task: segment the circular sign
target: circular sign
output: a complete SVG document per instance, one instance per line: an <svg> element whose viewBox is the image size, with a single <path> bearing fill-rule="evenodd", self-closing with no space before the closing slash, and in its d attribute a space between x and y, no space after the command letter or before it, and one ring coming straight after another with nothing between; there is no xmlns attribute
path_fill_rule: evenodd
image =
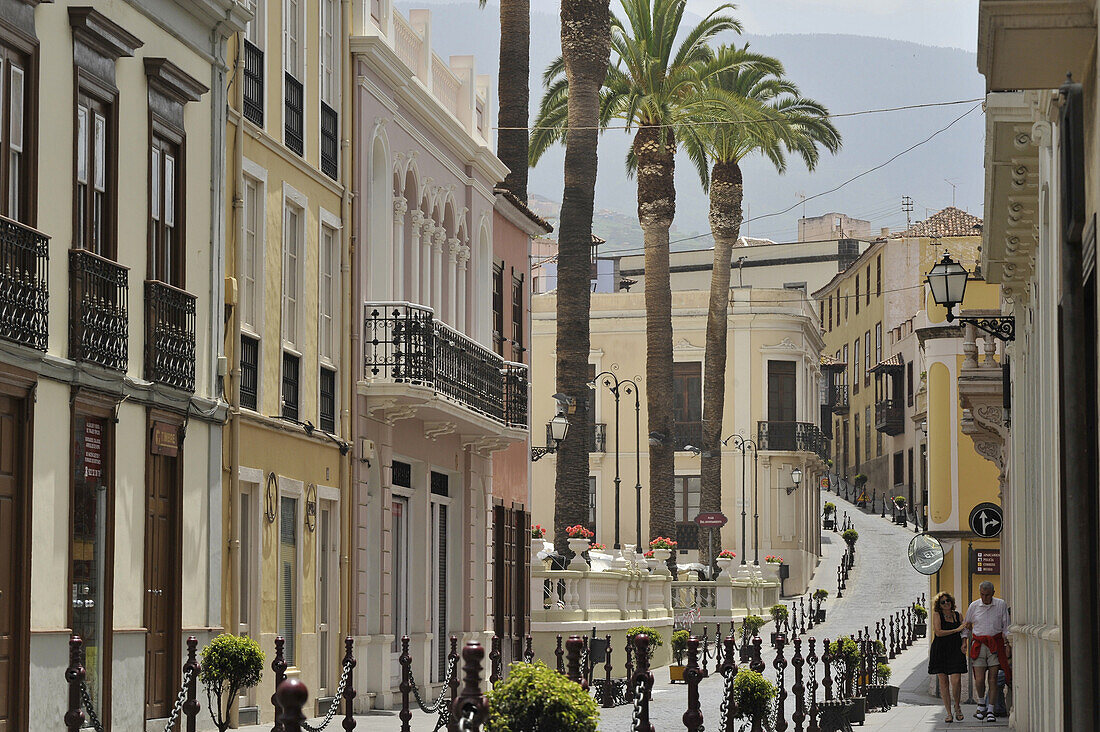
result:
<svg viewBox="0 0 1100 732"><path fill-rule="evenodd" d="M969 525L972 531L978 536L986 539L995 538L1001 533L1003 526L1003 513L1001 508L994 503L984 502L975 506L969 515Z"/></svg>
<svg viewBox="0 0 1100 732"><path fill-rule="evenodd" d="M909 560L916 571L925 575L935 574L943 564L944 558L944 551L940 542L934 537L928 534L919 534L912 539L909 545L908 552Z"/></svg>

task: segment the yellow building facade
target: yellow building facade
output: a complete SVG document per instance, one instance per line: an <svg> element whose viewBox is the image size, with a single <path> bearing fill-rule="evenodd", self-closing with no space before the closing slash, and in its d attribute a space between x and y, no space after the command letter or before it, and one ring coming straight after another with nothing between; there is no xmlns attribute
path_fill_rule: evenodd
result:
<svg viewBox="0 0 1100 732"><path fill-rule="evenodd" d="M225 440L222 507L228 550L222 605L227 630L256 639L270 660L278 637L284 637L288 676L302 678L314 700L332 696L339 678L346 602L341 589L342 557L347 557L348 413L349 284L347 162L347 110L343 82L348 79L345 5L333 0L308 3L249 0L254 19L230 41L226 61L232 70L227 128L225 217L227 234L226 303L231 413ZM241 721L271 721L271 705L258 703L263 693L253 690L241 698ZM260 688L270 686L269 667Z"/></svg>

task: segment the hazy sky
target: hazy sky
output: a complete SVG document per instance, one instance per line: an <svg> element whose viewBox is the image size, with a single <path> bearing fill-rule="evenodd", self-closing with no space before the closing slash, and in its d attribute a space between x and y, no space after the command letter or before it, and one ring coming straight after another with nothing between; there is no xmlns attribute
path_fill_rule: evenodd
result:
<svg viewBox="0 0 1100 732"><path fill-rule="evenodd" d="M745 0L736 3L738 16L749 34L804 33L847 33L891 38L938 46L946 46L975 51L976 45L978 0ZM718 5L714 0L688 0L690 11L704 15ZM532 0L532 8L544 12L556 12L560 6L558 0ZM612 9L618 5L618 0L612 0Z"/></svg>

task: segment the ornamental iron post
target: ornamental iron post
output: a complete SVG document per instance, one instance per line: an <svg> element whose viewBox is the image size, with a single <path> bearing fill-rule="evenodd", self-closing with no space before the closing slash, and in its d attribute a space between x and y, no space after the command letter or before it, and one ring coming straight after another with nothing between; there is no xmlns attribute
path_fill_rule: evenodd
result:
<svg viewBox="0 0 1100 732"><path fill-rule="evenodd" d="M64 716L64 722L68 732L79 732L85 723L85 716L82 708L81 687L86 677L86 672L82 662L82 640L80 636L73 634L69 640L70 652L69 665L64 674L68 687L69 697L68 708Z"/></svg>
<svg viewBox="0 0 1100 732"><path fill-rule="evenodd" d="M448 666L450 670L449 693L449 708L453 710L457 699L458 699L460 682L459 677L459 664L458 641L456 635L450 635L450 652L448 656ZM452 711L448 723L448 732L458 732L458 718Z"/></svg>
<svg viewBox="0 0 1100 732"><path fill-rule="evenodd" d="M554 653L556 660L556 669L559 674L565 674L563 642L561 634L557 634L556 639L556 647Z"/></svg>
<svg viewBox="0 0 1100 732"><path fill-rule="evenodd" d="M276 690L277 707L280 711L276 723L286 732L301 732L303 723L306 718L303 712L303 708L308 698L308 690L305 684L297 679L288 679L281 682Z"/></svg>
<svg viewBox="0 0 1100 732"><path fill-rule="evenodd" d="M655 732L654 726L650 723L649 708L653 683L653 677L649 670L649 648L650 640L647 634L639 633L633 639L637 661L637 668L630 682L632 686L639 687L641 696L637 704L637 713L638 727L632 732Z"/></svg>
<svg viewBox="0 0 1100 732"><path fill-rule="evenodd" d="M794 709L792 715L792 720L795 732L803 732L803 724L805 720L805 705L803 675L803 668L806 662L802 655L801 648L801 639L796 636L793 640L793 653L791 663L794 670L794 681L792 687L792 693L794 697Z"/></svg>
<svg viewBox="0 0 1100 732"><path fill-rule="evenodd" d="M785 684L785 670L788 664L784 657L784 650L785 642L782 635L777 637L776 644L776 655L772 665L776 671L776 677L778 690L775 726L776 732L786 732L788 725L786 718L785 704L788 695Z"/></svg>
<svg viewBox="0 0 1100 732"><path fill-rule="evenodd" d="M808 713L809 717L808 732L818 732L818 706L817 701L818 687L816 667L819 660L815 650L815 638L811 636L808 640L808 653L806 661L809 671L809 708Z"/></svg>
<svg viewBox="0 0 1100 732"><path fill-rule="evenodd" d="M401 694L401 708L399 714L399 718L401 722L400 732L411 732L410 720L412 715L410 705L410 695L412 687L411 678L411 656L409 650L410 639L407 635L403 635L401 641L401 653L398 660L401 668L401 681L399 687Z"/></svg>
<svg viewBox="0 0 1100 732"><path fill-rule="evenodd" d="M357 662L353 654L354 639L350 636L345 637L345 655L341 665L348 669L343 695L345 706L345 715L341 725L346 732L350 732L357 727L353 714L353 701L357 694L353 686L354 676L352 670L356 667Z"/></svg>
<svg viewBox="0 0 1100 732"><path fill-rule="evenodd" d="M630 702L634 700L634 695L633 682L634 674L633 657L634 647L633 638L628 636L625 650L626 656L626 664L625 662L627 684L624 697L626 701Z"/></svg>
<svg viewBox="0 0 1100 732"><path fill-rule="evenodd" d="M470 641L465 644L462 651L463 671L463 679L461 691L453 703L451 709L452 720L460 720L465 713L472 708L473 712L473 727L471 732L477 732L488 716L488 702L481 690L481 679L482 665L485 655L484 649L477 641Z"/></svg>
<svg viewBox="0 0 1100 732"><path fill-rule="evenodd" d="M701 678L705 678L709 675L706 667L709 656L709 639L707 625L704 624L702 636L701 661L701 670L700 672Z"/></svg>
<svg viewBox="0 0 1100 732"><path fill-rule="evenodd" d="M581 658L584 642L580 637L573 635L566 640L567 656L567 667L566 677L579 684L586 690L588 686L587 681L582 674L581 667Z"/></svg>
<svg viewBox="0 0 1100 732"><path fill-rule="evenodd" d="M489 682L491 687L495 685L501 678L501 639L495 633L491 640L491 648L489 656L490 662L490 675Z"/></svg>
<svg viewBox="0 0 1100 732"><path fill-rule="evenodd" d="M197 681L201 669L197 659L197 637L189 636L187 640L187 659L183 667L184 678L188 679L186 686L186 700L181 708L186 720L186 732L195 732L197 717L201 707L197 699Z"/></svg>
<svg viewBox="0 0 1100 732"><path fill-rule="evenodd" d="M612 659L612 637L610 634L606 636L606 645L604 669L605 669L605 678L603 691L602 708L614 708L614 696L612 692L612 672L613 668Z"/></svg>
<svg viewBox="0 0 1100 732"><path fill-rule="evenodd" d="M762 641L759 636L755 636L752 641L752 660L750 664L750 669L762 674L766 669L766 665L761 656L762 645Z"/></svg>
<svg viewBox="0 0 1100 732"><path fill-rule="evenodd" d="M821 659L823 664L823 674L824 700L827 702L833 700L833 681L831 671L831 664L833 660L833 655L830 646L829 639L825 638L823 642L823 651Z"/></svg>
<svg viewBox="0 0 1100 732"><path fill-rule="evenodd" d="M284 732L281 719L281 711L278 692L280 686L286 679L286 673L287 663L284 656L285 639L281 636L277 636L274 641L275 649L275 654L270 667L274 673L274 692L271 699L275 712L275 719L272 732Z"/></svg>
<svg viewBox="0 0 1100 732"><path fill-rule="evenodd" d="M682 720L688 732L699 732L703 722L703 716L700 709L699 690L699 683L702 676L699 666L699 638L690 637L687 644L688 658L688 663L683 673L683 677L687 687L687 709L683 715Z"/></svg>
<svg viewBox="0 0 1100 732"><path fill-rule="evenodd" d="M531 634L526 634L525 640L524 663L532 663L534 659L533 646L533 639Z"/></svg>

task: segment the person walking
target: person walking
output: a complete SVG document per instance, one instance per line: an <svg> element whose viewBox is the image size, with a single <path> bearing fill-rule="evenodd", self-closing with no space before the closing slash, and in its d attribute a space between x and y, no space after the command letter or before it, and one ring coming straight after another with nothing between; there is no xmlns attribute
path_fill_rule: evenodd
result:
<svg viewBox="0 0 1100 732"><path fill-rule="evenodd" d="M964 718L961 709L961 676L967 672L967 660L960 642L960 635L964 629L962 619L955 607L955 600L949 592L939 592L933 600L933 634L927 672L938 677L940 694L946 711L945 723L951 723L956 719L960 721ZM952 714L952 701L954 705L954 720Z"/></svg>
<svg viewBox="0 0 1100 732"><path fill-rule="evenodd" d="M997 698L997 671L1004 670L1006 686L1011 683L1011 671L1008 658L1009 648L1004 634L1010 623L1010 619L1007 604L1003 599L995 597L993 582L985 581L979 585L980 598L970 604L964 618L964 626L970 638L964 646L972 662L974 685L979 698L975 718L989 722L996 721L995 711ZM988 683L988 703L987 698L987 679Z"/></svg>

